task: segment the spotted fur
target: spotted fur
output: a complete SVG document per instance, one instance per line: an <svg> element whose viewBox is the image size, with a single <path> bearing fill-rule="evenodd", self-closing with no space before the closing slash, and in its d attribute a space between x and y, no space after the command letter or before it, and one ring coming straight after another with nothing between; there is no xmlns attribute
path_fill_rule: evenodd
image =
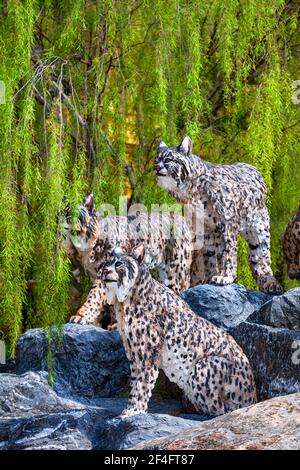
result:
<svg viewBox="0 0 300 470"><path fill-rule="evenodd" d="M288 275L291 279L295 279L300 280L300 206L297 211L294 215L290 221L288 225L284 236L283 245L284 254L286 259Z"/></svg>
<svg viewBox="0 0 300 470"><path fill-rule="evenodd" d="M186 396L198 412L214 416L256 403L256 390L252 372L248 359L232 337L225 332L194 313L185 302L172 291L152 278L147 267L143 262L144 254L144 246L140 244L132 250L130 255L115 256L114 252L99 272L106 291L107 300L115 309L118 329L131 367L131 390L128 406L122 415L127 416L138 413L145 413L160 369L183 390Z"/></svg>
<svg viewBox="0 0 300 470"><path fill-rule="evenodd" d="M190 287L190 270L192 259L192 253L193 243L189 228L183 217L165 213L141 213L137 215L100 217L94 207L93 197L90 193L84 200L79 211L79 216L76 226L76 236L69 236L69 243L76 255L94 282L85 303L69 321L77 323L94 323L106 304L105 293L100 278L96 278L97 272L101 263L106 259L117 242L119 242L119 252L126 251L137 243L136 234L138 232L138 239L146 244L146 262L156 278L165 285L178 292Z"/></svg>
<svg viewBox="0 0 300 470"><path fill-rule="evenodd" d="M270 242L270 225L268 211L266 207L266 187L263 177L255 167L244 163L239 163L228 165L221 165L209 163L192 154L192 142L187 135L178 147L168 147L162 141L159 145L154 167L157 179L158 185L168 191L180 202L202 205L204 213L204 239L203 248L194 254L191 277L191 284L206 283L216 283L225 284L234 282L237 274L237 251L238 235L240 234L248 241L250 267L260 289L266 292L281 292L282 288L273 275L271 267Z"/></svg>

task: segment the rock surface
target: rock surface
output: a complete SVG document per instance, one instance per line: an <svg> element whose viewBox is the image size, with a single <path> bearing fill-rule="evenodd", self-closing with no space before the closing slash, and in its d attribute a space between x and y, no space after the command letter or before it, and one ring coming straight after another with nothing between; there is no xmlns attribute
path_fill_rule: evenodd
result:
<svg viewBox="0 0 300 470"><path fill-rule="evenodd" d="M229 331L245 352L253 369L259 399L265 399L300 391L300 331L295 331L267 326L248 322L244 322Z"/></svg>
<svg viewBox="0 0 300 470"><path fill-rule="evenodd" d="M39 373L29 372L20 376L9 374L0 374L0 417L5 417L9 415L10 417L29 414L32 415L64 410L74 407L74 402L60 397L49 386L46 373L42 372Z"/></svg>
<svg viewBox="0 0 300 470"><path fill-rule="evenodd" d="M243 410L186 429L205 417L182 415L181 392L161 374L154 392L154 398L165 397L163 402L151 400L148 415L139 415L121 420L116 418L126 406L128 389L129 367L118 332L112 332L91 326L68 324L53 333L49 342L49 334L42 329L30 330L20 337L17 348L16 373L26 375L0 374L0 449L123 449L136 446L143 441L170 435L182 430L178 445L194 445L200 448L258 448L285 448L293 448L296 434L300 438L295 429L299 407L299 394L281 397L274 401L267 401ZM276 297L250 290L238 285L219 286L215 285L204 285L187 290L182 295L196 313L229 331L247 354L254 371L259 398L263 399L300 392L300 332L299 328L300 288ZM201 433L185 440L186 433L193 435L193 429L202 430L202 426L207 434ZM47 370L54 379L54 389L50 388L47 381ZM260 426L265 430L267 437L264 441ZM14 371L12 367L4 366L4 371ZM275 432L275 424L278 420L279 433ZM272 419L268 429L268 413ZM171 447L173 441L165 440ZM285 431L290 424L290 432ZM279 409L282 402L282 413ZM295 415L294 421L289 418Z"/></svg>
<svg viewBox="0 0 300 470"><path fill-rule="evenodd" d="M300 393L276 398L221 416L208 422L198 424L173 436L146 442L135 447L135 449L160 450L249 450L300 450Z"/></svg>
<svg viewBox="0 0 300 470"><path fill-rule="evenodd" d="M124 386L127 382L129 372L129 368L124 349L118 333L91 326L85 326L73 324L63 325L61 332L54 333L51 342L52 364L55 390L59 395L67 397L92 397L96 396L103 397L109 397L116 396L122 392ZM17 375L30 370L35 371L48 370L48 342L47 333L42 329L33 329L28 331L19 338L16 355Z"/></svg>
<svg viewBox="0 0 300 470"><path fill-rule="evenodd" d="M227 329L237 326L241 322L246 320L253 312L257 310L265 303L272 298L272 295L246 289L244 286L238 284L220 285L212 285L207 284L194 287L182 292L181 297L187 302L194 312L221 327Z"/></svg>
<svg viewBox="0 0 300 470"><path fill-rule="evenodd" d="M164 414L157 414L138 415L122 420L116 418L126 406L127 399L97 399L94 403L84 404L58 397L48 384L45 373L28 372L20 376L5 374L0 374L0 450L74 450L105 449L124 449L136 445L146 439L150 439L173 434L194 424L194 421ZM180 413L180 404L169 402L163 403L151 402L150 411L156 413Z"/></svg>
<svg viewBox="0 0 300 470"><path fill-rule="evenodd" d="M195 421L172 416L165 414L139 414L122 420L118 419L113 420L107 425L105 449L127 449L137 445L138 442L150 440L164 436L174 435L179 429L183 430L195 424Z"/></svg>
<svg viewBox="0 0 300 470"><path fill-rule="evenodd" d="M248 319L249 321L278 328L284 328L292 330L300 330L300 288L296 288L287 292L280 296L274 298L263 305L260 310L252 314Z"/></svg>

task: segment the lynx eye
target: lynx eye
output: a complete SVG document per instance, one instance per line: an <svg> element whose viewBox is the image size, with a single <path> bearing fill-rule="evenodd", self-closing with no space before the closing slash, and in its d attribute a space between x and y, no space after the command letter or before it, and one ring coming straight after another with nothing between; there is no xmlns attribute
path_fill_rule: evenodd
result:
<svg viewBox="0 0 300 470"><path fill-rule="evenodd" d="M121 261L117 261L115 264L116 269L117 267L121 267L122 266L122 262Z"/></svg>

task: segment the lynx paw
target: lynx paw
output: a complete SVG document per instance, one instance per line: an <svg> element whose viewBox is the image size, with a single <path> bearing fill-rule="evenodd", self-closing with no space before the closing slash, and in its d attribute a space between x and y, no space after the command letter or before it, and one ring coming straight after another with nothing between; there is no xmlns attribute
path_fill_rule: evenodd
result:
<svg viewBox="0 0 300 470"><path fill-rule="evenodd" d="M124 419L128 417L133 416L139 414L144 414L147 412L145 411L141 411L134 408L127 408L121 413L122 414L118 417L123 420Z"/></svg>
<svg viewBox="0 0 300 470"><path fill-rule="evenodd" d="M283 293L283 289L275 277L271 276L270 276L261 281L258 282L258 283L261 290L266 293L277 294L281 294Z"/></svg>
<svg viewBox="0 0 300 470"><path fill-rule="evenodd" d="M213 276L210 281L209 283L214 284L224 285L234 283L234 277L232 276Z"/></svg>
<svg viewBox="0 0 300 470"><path fill-rule="evenodd" d="M77 314L73 316L72 316L69 321L69 323L73 323L85 325L88 324L87 320L82 316Z"/></svg>

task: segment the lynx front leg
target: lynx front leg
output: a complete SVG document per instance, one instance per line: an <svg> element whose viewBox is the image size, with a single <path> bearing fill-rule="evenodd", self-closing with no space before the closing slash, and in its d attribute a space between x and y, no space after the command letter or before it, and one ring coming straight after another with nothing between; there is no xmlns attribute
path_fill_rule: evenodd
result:
<svg viewBox="0 0 300 470"><path fill-rule="evenodd" d="M203 260L205 271L205 282L209 283L224 284L228 284L233 283L236 277L237 269L237 229L231 224L227 224L226 227L222 226L222 230L218 227L212 232L205 233L204 238L204 247L202 251Z"/></svg>
<svg viewBox="0 0 300 470"><path fill-rule="evenodd" d="M260 289L265 292L274 293L282 293L282 288L274 276L271 267L270 240L269 220L269 216L266 208L257 213L256 215L247 226L246 230L243 234L248 243L249 249L249 261L253 275Z"/></svg>
<svg viewBox="0 0 300 470"><path fill-rule="evenodd" d="M82 307L78 311L75 315L70 318L70 322L72 323L89 324L93 324L103 309L104 305L106 301L105 292L101 280L97 278L94 283L89 293L86 301Z"/></svg>
<svg viewBox="0 0 300 470"><path fill-rule="evenodd" d="M204 229L204 233L202 242L203 246L201 247L198 242L197 250L193 250L193 257L191 269L191 279L190 283L192 287L199 284L203 284L211 282L211 279L219 274L218 264L220 244L219 236L209 226L205 225Z"/></svg>
<svg viewBox="0 0 300 470"><path fill-rule="evenodd" d="M131 390L127 407L122 413L121 416L123 418L137 414L142 413L146 413L148 409L148 403L150 398L158 376L159 372L158 366L156 364L152 364L152 365L143 369L131 367Z"/></svg>
<svg viewBox="0 0 300 470"><path fill-rule="evenodd" d="M163 284L171 289L175 292L178 293L190 287L192 256L192 245L186 245L180 240L176 240L173 246L167 246L165 254L165 258L162 265L158 269L158 280Z"/></svg>
<svg viewBox="0 0 300 470"><path fill-rule="evenodd" d="M221 279L212 280L212 281L221 284L229 284L234 282L237 276L237 257L238 245L237 241L238 233L238 227L230 222L226 224L224 231L223 236L220 237L221 244L221 248L219 251L221 271Z"/></svg>

